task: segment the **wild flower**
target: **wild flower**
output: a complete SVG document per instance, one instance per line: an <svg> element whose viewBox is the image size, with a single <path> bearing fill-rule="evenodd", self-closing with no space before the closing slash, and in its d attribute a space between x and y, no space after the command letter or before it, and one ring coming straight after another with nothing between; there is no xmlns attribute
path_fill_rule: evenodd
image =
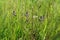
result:
<svg viewBox="0 0 60 40"><path fill-rule="evenodd" d="M14 11L13 10L13 15L16 16L16 12Z"/></svg>
<svg viewBox="0 0 60 40"><path fill-rule="evenodd" d="M44 21L44 16L39 16L38 20L40 21Z"/></svg>
<svg viewBox="0 0 60 40"><path fill-rule="evenodd" d="M25 15L27 17L29 17L29 13L27 11Z"/></svg>
<svg viewBox="0 0 60 40"><path fill-rule="evenodd" d="M33 14L33 18L38 18L38 16L34 15Z"/></svg>

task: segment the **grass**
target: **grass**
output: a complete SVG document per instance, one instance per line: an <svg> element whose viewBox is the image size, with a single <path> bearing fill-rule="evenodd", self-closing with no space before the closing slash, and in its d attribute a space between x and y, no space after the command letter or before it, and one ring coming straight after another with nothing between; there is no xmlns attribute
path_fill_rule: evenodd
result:
<svg viewBox="0 0 60 40"><path fill-rule="evenodd" d="M60 0L0 0L0 40L60 40ZM35 18L33 18L33 16L38 16Z"/></svg>

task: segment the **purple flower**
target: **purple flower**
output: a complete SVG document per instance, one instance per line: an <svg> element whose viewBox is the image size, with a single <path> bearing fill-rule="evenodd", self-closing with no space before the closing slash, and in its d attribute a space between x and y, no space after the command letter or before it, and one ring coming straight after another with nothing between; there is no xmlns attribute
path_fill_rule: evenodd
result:
<svg viewBox="0 0 60 40"><path fill-rule="evenodd" d="M28 21L29 17L28 19L29 15L28 10L25 15L26 17L26 22L28 22Z"/></svg>
<svg viewBox="0 0 60 40"><path fill-rule="evenodd" d="M29 13L27 11L25 15L27 17L29 17Z"/></svg>
<svg viewBox="0 0 60 40"><path fill-rule="evenodd" d="M39 21L44 21L44 16L39 16Z"/></svg>
<svg viewBox="0 0 60 40"><path fill-rule="evenodd" d="M13 15L16 16L16 12L14 11L13 10Z"/></svg>

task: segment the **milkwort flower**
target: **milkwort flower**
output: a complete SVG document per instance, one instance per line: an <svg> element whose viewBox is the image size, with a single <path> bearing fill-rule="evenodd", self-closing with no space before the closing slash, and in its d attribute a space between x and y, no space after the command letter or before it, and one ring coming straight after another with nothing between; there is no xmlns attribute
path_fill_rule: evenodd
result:
<svg viewBox="0 0 60 40"><path fill-rule="evenodd" d="M16 12L14 11L13 10L13 15L16 16Z"/></svg>
<svg viewBox="0 0 60 40"><path fill-rule="evenodd" d="M26 17L30 17L29 16L28 10L25 15Z"/></svg>
<svg viewBox="0 0 60 40"><path fill-rule="evenodd" d="M26 19L26 22L28 22L28 19L29 15L28 10L25 15Z"/></svg>
<svg viewBox="0 0 60 40"><path fill-rule="evenodd" d="M38 20L40 21L44 21L45 16L43 15L44 16L39 16Z"/></svg>

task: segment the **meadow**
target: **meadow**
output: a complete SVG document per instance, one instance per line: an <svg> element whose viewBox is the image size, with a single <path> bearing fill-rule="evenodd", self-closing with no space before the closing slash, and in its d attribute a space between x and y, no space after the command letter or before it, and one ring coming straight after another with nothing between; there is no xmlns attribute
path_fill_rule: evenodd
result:
<svg viewBox="0 0 60 40"><path fill-rule="evenodd" d="M60 0L0 0L0 40L60 40Z"/></svg>

